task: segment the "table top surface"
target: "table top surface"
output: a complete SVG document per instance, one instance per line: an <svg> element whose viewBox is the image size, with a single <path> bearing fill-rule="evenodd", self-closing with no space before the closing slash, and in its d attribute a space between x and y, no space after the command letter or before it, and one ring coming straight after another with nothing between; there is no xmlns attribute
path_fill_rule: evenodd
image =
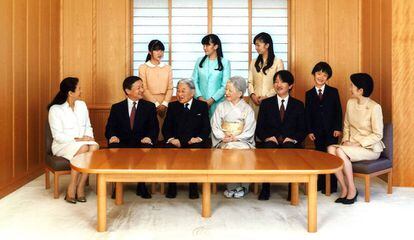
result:
<svg viewBox="0 0 414 240"><path fill-rule="evenodd" d="M78 155L71 162L72 168L80 172L93 173L130 173L157 174L161 173L170 174L322 174L333 173L337 171L341 168L343 163L341 159L335 156L325 153L313 150L305 149L235 149L228 150L224 149L199 149L139 148L124 148L118 149L114 148L112 149L103 149L93 152Z"/></svg>

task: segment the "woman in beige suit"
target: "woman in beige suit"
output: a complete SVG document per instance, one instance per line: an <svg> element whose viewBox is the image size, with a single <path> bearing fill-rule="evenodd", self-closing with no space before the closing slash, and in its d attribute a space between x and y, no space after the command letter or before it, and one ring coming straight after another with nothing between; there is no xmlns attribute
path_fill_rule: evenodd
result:
<svg viewBox="0 0 414 240"><path fill-rule="evenodd" d="M352 98L347 103L346 112L344 122L343 137L341 145L332 145L328 147L328 152L339 157L344 161L344 165L343 169L335 174L341 186L341 196L334 202L346 204L352 204L356 201L358 194L353 179L352 162L364 160L373 160L378 159L385 146L382 141L383 135L383 118L381 106L373 100L369 98L373 90L373 80L367 73L358 73L350 75L351 81L351 89Z"/></svg>
<svg viewBox="0 0 414 240"><path fill-rule="evenodd" d="M143 80L144 92L144 99L148 101L152 102L156 105L159 124L161 129L162 124L164 120L167 108L172 96L173 87L172 76L172 71L170 66L160 61L164 55L165 48L162 42L158 40L151 40L148 46L148 54L146 60L146 62L139 67L139 77ZM162 136L160 131L159 140L162 140Z"/></svg>
<svg viewBox="0 0 414 240"><path fill-rule="evenodd" d="M255 113L256 118L257 117L259 106L262 100L275 95L275 91L273 87L273 78L276 72L284 69L283 62L281 59L276 59L273 49L273 42L271 37L268 33L262 32L255 36L254 40L255 48L259 55L257 59L253 59L250 65L249 71L248 84L248 90L251 100L249 101Z"/></svg>

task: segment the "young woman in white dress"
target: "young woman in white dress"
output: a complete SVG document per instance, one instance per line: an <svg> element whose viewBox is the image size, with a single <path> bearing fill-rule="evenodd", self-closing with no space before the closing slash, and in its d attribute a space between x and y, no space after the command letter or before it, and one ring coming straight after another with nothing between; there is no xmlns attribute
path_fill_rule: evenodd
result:
<svg viewBox="0 0 414 240"><path fill-rule="evenodd" d="M52 101L48 106L49 114L49 123L53 139L52 146L52 153L56 156L63 157L70 161L77 155L88 152L99 150L99 146L94 140L93 130L91 126L87 107L85 103L80 100L81 90L78 78L68 77L63 80L60 84L60 90ZM67 190L65 200L70 203L82 202L86 202L84 189L88 174L86 173L80 173L72 169L71 172L71 180Z"/></svg>

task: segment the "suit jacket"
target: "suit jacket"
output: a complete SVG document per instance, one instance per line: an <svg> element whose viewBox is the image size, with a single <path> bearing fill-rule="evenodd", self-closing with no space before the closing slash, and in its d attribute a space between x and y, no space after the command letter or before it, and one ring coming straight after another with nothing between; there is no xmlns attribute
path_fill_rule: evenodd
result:
<svg viewBox="0 0 414 240"><path fill-rule="evenodd" d="M156 109L154 104L145 100L141 99L138 101L133 130L131 130L130 123L130 119L128 109L128 103L126 98L125 100L118 103L112 105L109 117L107 123L106 127L105 136L108 141L113 136L117 136L120 140L120 145L125 146L134 147L139 145L142 138L147 137L151 139L153 144L157 143L156 142L159 131Z"/></svg>
<svg viewBox="0 0 414 240"><path fill-rule="evenodd" d="M334 131L342 131L342 109L338 91L337 89L329 86L325 85L322 101L321 102L314 87L306 92L305 109L307 129L307 133L313 133L316 135L323 135L332 136Z"/></svg>
<svg viewBox="0 0 414 240"><path fill-rule="evenodd" d="M165 139L176 138L180 140L181 145L185 145L193 137L199 137L203 139L203 142L206 142L211 132L211 128L209 118L209 112L208 105L204 102L194 99L193 99L190 111L184 109L184 105L176 101L169 103L168 108L162 129L162 133Z"/></svg>
<svg viewBox="0 0 414 240"><path fill-rule="evenodd" d="M297 141L298 141L298 144L302 143L306 135L305 115L304 111L304 104L300 101L290 96L288 102L285 112L284 118L284 122L281 121L279 107L278 103L277 96L273 96L262 101L260 105L257 121L256 131L256 135L263 143L266 138L274 136L277 137L281 137L285 138L288 137Z"/></svg>

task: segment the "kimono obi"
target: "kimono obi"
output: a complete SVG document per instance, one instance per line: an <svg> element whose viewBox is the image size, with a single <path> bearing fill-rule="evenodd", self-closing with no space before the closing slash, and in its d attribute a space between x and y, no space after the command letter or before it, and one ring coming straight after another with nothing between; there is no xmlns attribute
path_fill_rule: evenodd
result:
<svg viewBox="0 0 414 240"><path fill-rule="evenodd" d="M241 134L244 128L244 122L235 122L223 121L221 126L223 130L226 135L233 134L231 135L236 136L240 134Z"/></svg>

